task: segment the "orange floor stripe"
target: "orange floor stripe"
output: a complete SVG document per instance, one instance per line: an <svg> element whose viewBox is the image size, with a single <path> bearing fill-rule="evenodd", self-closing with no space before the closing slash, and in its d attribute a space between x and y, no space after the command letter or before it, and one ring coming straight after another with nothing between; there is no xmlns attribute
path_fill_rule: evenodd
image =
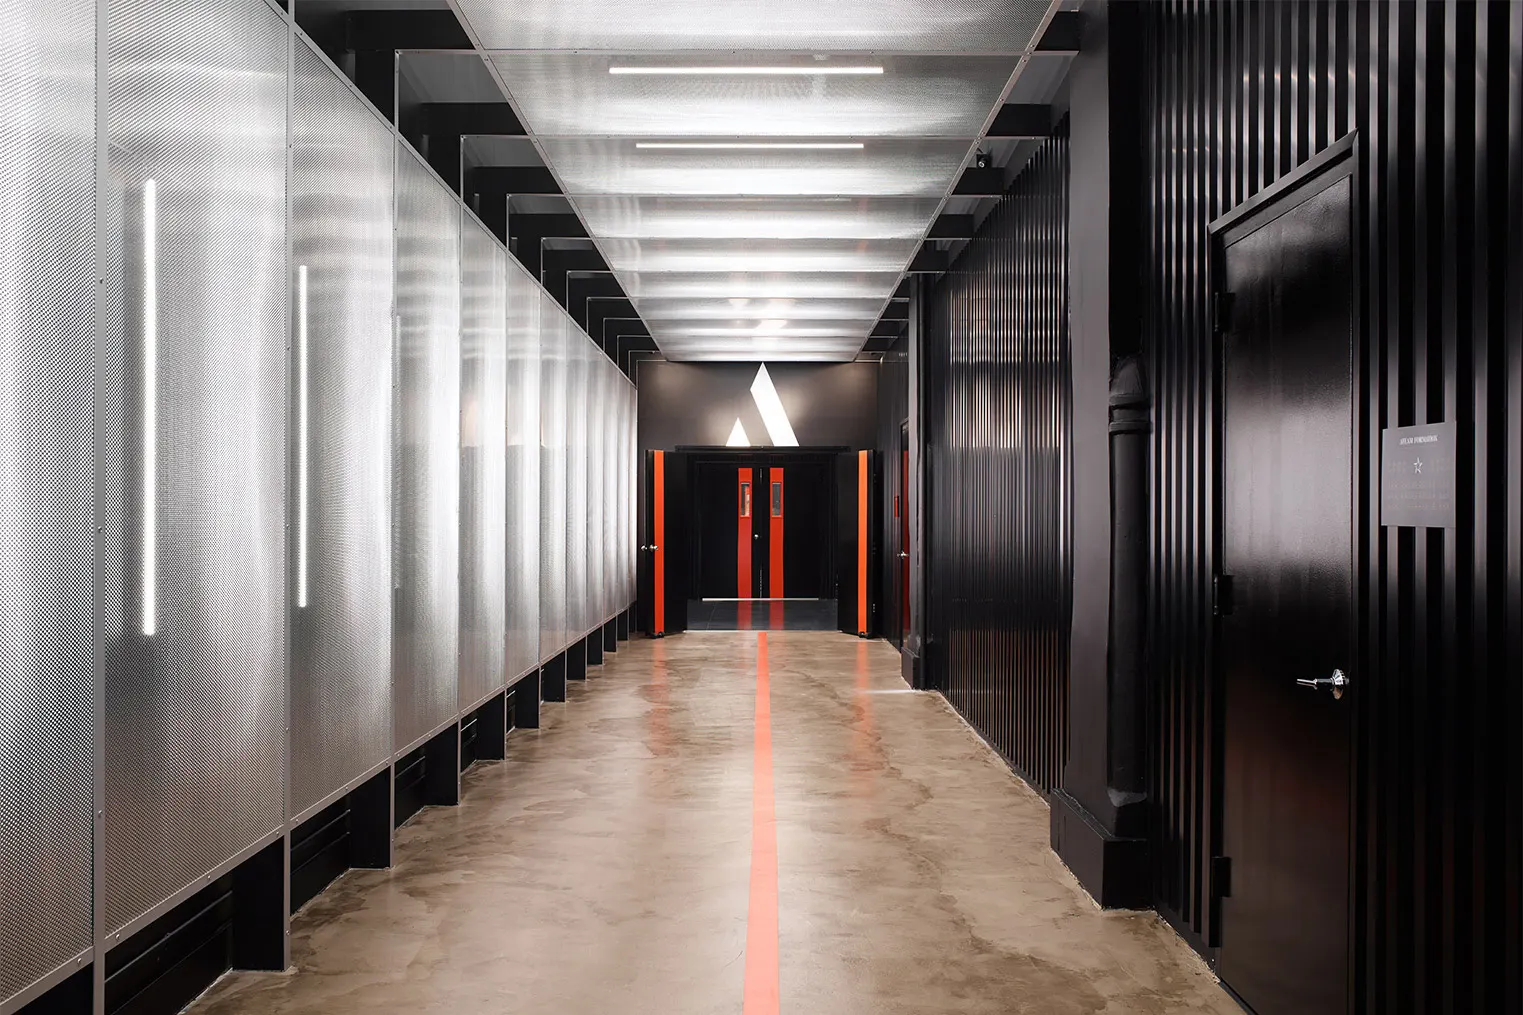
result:
<svg viewBox="0 0 1523 1015"><path fill-rule="evenodd" d="M770 716L770 687L767 633L758 633L754 747L752 855L745 955L743 1015L778 1015L780 1002L779 975L778 877Z"/></svg>

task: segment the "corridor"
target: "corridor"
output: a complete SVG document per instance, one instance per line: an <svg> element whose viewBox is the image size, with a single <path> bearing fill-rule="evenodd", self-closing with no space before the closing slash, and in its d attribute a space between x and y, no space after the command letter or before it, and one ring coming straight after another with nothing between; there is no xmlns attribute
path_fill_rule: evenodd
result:
<svg viewBox="0 0 1523 1015"><path fill-rule="evenodd" d="M427 809L399 831L393 870L349 872L293 920L293 973L231 973L190 1009L202 1015L245 1013L587 1013L882 1015L943 1012L1032 1013L1224 1013L1238 1011L1190 948L1150 913L1102 912L1087 898L1048 846L1048 809L938 696L906 691L892 647L832 633L707 632L626 643L561 705L546 704L542 729L511 734L506 762L479 764L464 777L461 807ZM766 866L766 778L769 765L776 833L775 883ZM775 954L766 930L776 917Z"/></svg>

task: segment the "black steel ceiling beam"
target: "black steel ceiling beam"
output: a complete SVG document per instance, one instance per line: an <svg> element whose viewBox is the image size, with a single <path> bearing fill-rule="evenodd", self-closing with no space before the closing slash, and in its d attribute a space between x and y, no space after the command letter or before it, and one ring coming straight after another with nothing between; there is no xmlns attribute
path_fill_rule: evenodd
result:
<svg viewBox="0 0 1523 1015"><path fill-rule="evenodd" d="M494 193L512 195L560 195L562 191L547 168L540 166L483 166L469 170L467 176L467 192L477 194Z"/></svg>
<svg viewBox="0 0 1523 1015"><path fill-rule="evenodd" d="M410 9L357 9L346 14L345 45L350 52L371 51L393 51L405 49L430 50L470 50L474 48L470 38L453 13L448 8Z"/></svg>
<svg viewBox="0 0 1523 1015"><path fill-rule="evenodd" d="M891 301L880 316L880 320L907 321L909 317L908 300L903 301Z"/></svg>
<svg viewBox="0 0 1523 1015"><path fill-rule="evenodd" d="M947 252L928 247L923 247L912 260L907 270L910 274L942 274L949 268L949 257Z"/></svg>
<svg viewBox="0 0 1523 1015"><path fill-rule="evenodd" d="M963 173L953 191L953 196L968 197L1001 197L1005 188L1002 169L994 168L967 168Z"/></svg>
<svg viewBox="0 0 1523 1015"><path fill-rule="evenodd" d="M910 279L906 278L899 283L891 297L892 301L908 301L910 297L912 283Z"/></svg>
<svg viewBox="0 0 1523 1015"><path fill-rule="evenodd" d="M507 102L447 102L443 103L423 103L418 106L417 114L419 131L427 135L448 135L457 137L469 134L524 136L527 132Z"/></svg>
<svg viewBox="0 0 1523 1015"><path fill-rule="evenodd" d="M1080 41L1082 32L1083 14L1078 11L1061 11L1054 14L1034 51L1038 53L1053 55L1076 55L1080 50Z"/></svg>
<svg viewBox="0 0 1523 1015"><path fill-rule="evenodd" d="M1053 126L1052 109L1047 105L1010 103L1002 106L986 135L989 140L1014 140L1051 137Z"/></svg>
<svg viewBox="0 0 1523 1015"><path fill-rule="evenodd" d="M935 220L928 235L928 239L949 240L964 240L972 238L974 229L974 219L972 215L942 214Z"/></svg>
<svg viewBox="0 0 1523 1015"><path fill-rule="evenodd" d="M874 339L889 338L895 338L904 333L907 327L907 321L880 320L874 327L869 337Z"/></svg>

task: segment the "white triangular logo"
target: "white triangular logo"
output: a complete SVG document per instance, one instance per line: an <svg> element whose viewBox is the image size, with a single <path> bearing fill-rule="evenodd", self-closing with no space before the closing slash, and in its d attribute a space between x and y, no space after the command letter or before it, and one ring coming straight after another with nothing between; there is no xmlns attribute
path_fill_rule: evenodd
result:
<svg viewBox="0 0 1523 1015"><path fill-rule="evenodd" d="M726 447L750 447L751 443L740 419L737 417L726 443Z"/></svg>
<svg viewBox="0 0 1523 1015"><path fill-rule="evenodd" d="M773 445L781 447L798 447L799 443L765 365L761 364L750 389L751 394Z"/></svg>

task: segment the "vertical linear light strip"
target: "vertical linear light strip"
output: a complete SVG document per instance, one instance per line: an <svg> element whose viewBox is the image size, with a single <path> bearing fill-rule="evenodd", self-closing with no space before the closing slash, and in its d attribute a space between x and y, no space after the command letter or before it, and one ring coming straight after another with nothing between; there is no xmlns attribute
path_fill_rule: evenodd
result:
<svg viewBox="0 0 1523 1015"><path fill-rule="evenodd" d="M297 473L298 498L297 539L297 607L302 610L308 606L308 573L309 429L308 330L308 266L299 265L297 277L298 408L298 450Z"/></svg>
<svg viewBox="0 0 1523 1015"><path fill-rule="evenodd" d="M150 638L156 634L156 614L157 416L157 349L158 327L157 302L157 181L150 179L143 183L143 347L142 488L141 580L142 634Z"/></svg>

